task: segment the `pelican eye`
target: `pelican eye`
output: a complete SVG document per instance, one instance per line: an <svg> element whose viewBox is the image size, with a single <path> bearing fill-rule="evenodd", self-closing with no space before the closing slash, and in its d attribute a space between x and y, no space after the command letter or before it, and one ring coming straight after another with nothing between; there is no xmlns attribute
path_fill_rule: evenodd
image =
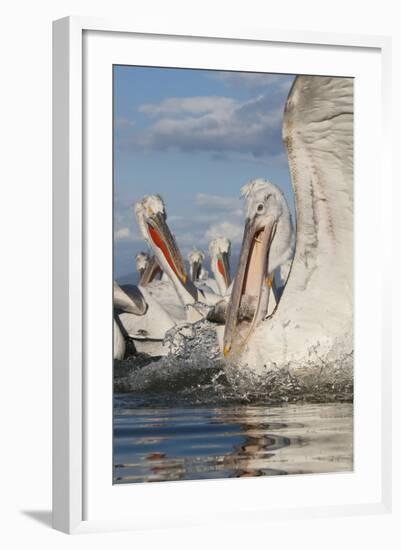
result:
<svg viewBox="0 0 401 550"><path fill-rule="evenodd" d="M257 207L257 211L258 213L262 213L264 209L264 207L263 203L260 203Z"/></svg>

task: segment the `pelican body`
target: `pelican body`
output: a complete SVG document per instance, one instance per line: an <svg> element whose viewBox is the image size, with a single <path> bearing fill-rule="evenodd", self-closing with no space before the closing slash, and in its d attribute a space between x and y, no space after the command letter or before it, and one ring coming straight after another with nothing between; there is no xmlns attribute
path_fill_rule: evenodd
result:
<svg viewBox="0 0 401 550"><path fill-rule="evenodd" d="M146 312L147 306L141 295L135 293L130 296L114 281L113 286L113 300L114 312L113 335L114 339L113 344L113 353L114 359L124 359L126 348L126 338L128 337L127 333L120 320L120 314L125 313L133 317L141 316Z"/></svg>
<svg viewBox="0 0 401 550"><path fill-rule="evenodd" d="M307 76L298 76L295 80L286 103L283 126L283 138L287 151L296 204L297 222L295 254L283 295L273 314L266 318L268 290L264 281L282 252L277 245L283 241L280 208L280 201L258 195L258 186L249 187L245 194L247 202L247 212L239 267L229 303L224 338L224 350L228 365L259 375L281 368L300 373L332 366L349 366L353 350L353 267L353 79ZM241 318L241 306L246 295L255 297L250 317ZM282 263L288 261L282 256Z"/></svg>
<svg viewBox="0 0 401 550"><path fill-rule="evenodd" d="M127 339L131 339L134 343L137 352L146 353L153 356L165 355L167 351L163 344L165 333L172 328L175 324L168 314L144 287L140 288L134 285L124 285L120 287L115 281L114 286L114 358L119 359L124 358Z"/></svg>

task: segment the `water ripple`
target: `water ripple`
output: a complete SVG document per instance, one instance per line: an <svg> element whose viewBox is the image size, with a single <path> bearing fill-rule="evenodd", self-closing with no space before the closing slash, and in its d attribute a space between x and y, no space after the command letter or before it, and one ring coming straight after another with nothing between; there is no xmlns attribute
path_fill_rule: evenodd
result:
<svg viewBox="0 0 401 550"><path fill-rule="evenodd" d="M330 471L346 471L352 469L352 404L300 404L277 407L261 405L242 405L206 408L136 408L136 396L123 395L115 398L116 412L114 426L114 483L122 483L222 478L227 477L263 476Z"/></svg>

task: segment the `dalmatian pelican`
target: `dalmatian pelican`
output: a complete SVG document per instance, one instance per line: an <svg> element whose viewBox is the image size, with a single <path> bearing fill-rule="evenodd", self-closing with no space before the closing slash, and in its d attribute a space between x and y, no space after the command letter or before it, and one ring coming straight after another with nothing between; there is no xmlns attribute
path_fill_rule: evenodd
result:
<svg viewBox="0 0 401 550"><path fill-rule="evenodd" d="M162 198L158 195L150 195L134 205L134 209L138 224L143 237L154 254L159 266L167 276L172 284L170 288L174 292L164 299L160 292L156 297L167 311L171 311L172 317L177 316L182 321L182 316L177 314L177 308L183 312L186 321L195 322L205 317L209 306L215 304L221 297L210 291L198 289L187 275L183 259L175 239L168 227L166 209ZM168 291L166 286L164 294ZM175 307L175 313L171 308Z"/></svg>
<svg viewBox="0 0 401 550"><path fill-rule="evenodd" d="M148 285L154 281L161 280L163 275L162 269L160 267L155 256L150 256L147 253L141 252L136 257L137 270L140 276L139 280L138 285L143 287ZM142 266L138 269L138 263Z"/></svg>
<svg viewBox="0 0 401 550"><path fill-rule="evenodd" d="M222 296L226 295L231 283L230 266L229 257L230 259L231 243L229 239L225 237L217 237L210 242L209 249L211 267L218 291Z"/></svg>
<svg viewBox="0 0 401 550"><path fill-rule="evenodd" d="M187 258L189 263L190 279L195 283L200 281L202 277L202 265L205 258L205 255L203 251L199 249L193 249L188 253Z"/></svg>
<svg viewBox="0 0 401 550"><path fill-rule="evenodd" d="M126 348L126 339L127 335L125 330L120 321L119 314L124 313L134 316L142 316L146 311L147 306L142 297L138 295L130 296L114 281L113 286L114 321L114 328L113 332L114 342L113 347L114 359L124 359Z"/></svg>
<svg viewBox="0 0 401 550"><path fill-rule="evenodd" d="M277 307L272 315L267 316L268 299L270 289L269 276L279 260L285 263L287 251L283 205L280 197L266 186L251 184L245 188L246 216L239 265L228 306L224 336L224 355L229 366L262 376L268 372L282 367L299 374L333 365L348 365L353 353L353 89L353 78L306 76L298 76L294 82L286 102L283 125L283 138L287 151L296 205L297 222L295 254L285 289Z"/></svg>
<svg viewBox="0 0 401 550"><path fill-rule="evenodd" d="M160 304L153 297L146 287L138 287L134 285L126 285L120 286L114 281L113 299L114 303L114 358L120 359L124 357L127 339L131 339L134 343L137 352L141 352L153 356L166 355L167 351L164 347L163 342L166 332L175 326L175 322Z"/></svg>
<svg viewBox="0 0 401 550"><path fill-rule="evenodd" d="M286 200L281 190L268 180L258 178L249 182L241 188L241 195L246 199L245 212L247 219L255 216L256 224L263 223L263 214L265 210L265 205L268 201L271 210L275 209L280 222L274 229L275 238L269 251L269 265L263 267L264 278L262 282L260 298L258 293L260 273L256 269L258 263L268 261L262 256L267 253L262 247L261 233L258 225L250 231L257 236L252 238L254 242L245 244L245 238L249 239L245 231L238 271L232 285L227 288L222 300L208 313L208 320L217 323L216 332L220 348L225 351L226 356L228 350L224 346L223 338L225 327L234 306L238 311L237 320L241 320L243 329L252 321L259 299L263 302L261 304L265 318L272 314L277 306L282 292L282 283L281 269L286 272L287 266L292 261L294 249L294 235L291 214ZM242 260L242 250L247 250L251 248L252 262ZM246 285L238 293L237 286L246 274ZM234 291L237 302L233 305L231 297Z"/></svg>
<svg viewBox="0 0 401 550"><path fill-rule="evenodd" d="M215 279L209 277L209 272L205 270L202 264L205 258L205 255L203 251L199 249L194 249L189 252L187 256L190 268L190 275L191 279L194 283L197 288L207 293L213 293L216 295L222 295Z"/></svg>
<svg viewBox="0 0 401 550"><path fill-rule="evenodd" d="M145 252L139 252L135 257L135 266L140 279L145 271L147 266L148 266L150 258L149 254Z"/></svg>

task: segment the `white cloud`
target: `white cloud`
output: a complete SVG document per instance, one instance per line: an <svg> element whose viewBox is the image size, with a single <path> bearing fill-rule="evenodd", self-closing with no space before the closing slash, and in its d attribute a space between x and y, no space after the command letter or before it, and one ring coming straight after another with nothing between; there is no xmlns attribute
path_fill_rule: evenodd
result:
<svg viewBox="0 0 401 550"><path fill-rule="evenodd" d="M131 237L131 233L129 228L127 227L123 227L125 228L121 228L115 231L114 235L114 239L117 241L130 239Z"/></svg>
<svg viewBox="0 0 401 550"><path fill-rule="evenodd" d="M240 86L250 90L261 89L265 90L268 89L273 92L279 92L282 90L288 91L294 77L293 75L272 74L260 73L255 72L251 73L231 71L216 71L212 76L216 79L224 82L234 88Z"/></svg>
<svg viewBox="0 0 401 550"><path fill-rule="evenodd" d="M114 239L116 242L120 241L124 241L143 242L143 238L142 237L136 229L136 228L132 229L129 227L124 227L119 229L114 232Z"/></svg>
<svg viewBox="0 0 401 550"><path fill-rule="evenodd" d="M213 239L219 237L226 237L230 239L233 244L237 244L241 243L243 232L243 228L240 223L236 224L228 221L225 221L220 223L210 226L206 232L205 237L208 242Z"/></svg>
<svg viewBox="0 0 401 550"><path fill-rule="evenodd" d="M238 197L221 196L203 193L197 193L194 198L194 202L198 208L189 215L185 215L169 214L169 205L167 205L167 222L172 232L176 235L181 244L185 241L195 247L198 241L204 238L205 233L210 226L215 225L223 220L238 221L241 223L243 218L243 207L242 200Z"/></svg>
<svg viewBox="0 0 401 550"><path fill-rule="evenodd" d="M201 207L205 206L209 208L226 211L240 210L241 204L239 197L232 197L220 196L202 193L198 193L195 198L196 203Z"/></svg>
<svg viewBox="0 0 401 550"><path fill-rule="evenodd" d="M122 117L115 120L115 125L119 128L129 128L135 126L135 121L127 118Z"/></svg>
<svg viewBox="0 0 401 550"><path fill-rule="evenodd" d="M248 100L239 100L226 96L172 97L155 104L142 104L138 110L152 118L150 124L143 129L121 137L121 146L129 149L140 150L153 150L208 151L217 156L228 152L258 157L280 155L283 150L281 135L283 103L288 91L283 91L276 83L276 87L270 86L268 93L262 93Z"/></svg>
<svg viewBox="0 0 401 550"><path fill-rule="evenodd" d="M139 107L140 112L151 115L179 115L185 113L196 114L215 113L228 114L233 111L238 102L232 98L217 96L194 96L196 97L172 98L168 98L157 104L144 104Z"/></svg>
<svg viewBox="0 0 401 550"><path fill-rule="evenodd" d="M219 236L224 236L230 238L234 247L241 243L243 228L243 214L242 202L239 197L232 197L200 193L195 196L195 202L199 208L198 212L188 217L176 216L168 216L168 222L172 231L176 236L181 252L185 255L188 251L194 247L199 247L207 252L208 246L211 240Z"/></svg>

